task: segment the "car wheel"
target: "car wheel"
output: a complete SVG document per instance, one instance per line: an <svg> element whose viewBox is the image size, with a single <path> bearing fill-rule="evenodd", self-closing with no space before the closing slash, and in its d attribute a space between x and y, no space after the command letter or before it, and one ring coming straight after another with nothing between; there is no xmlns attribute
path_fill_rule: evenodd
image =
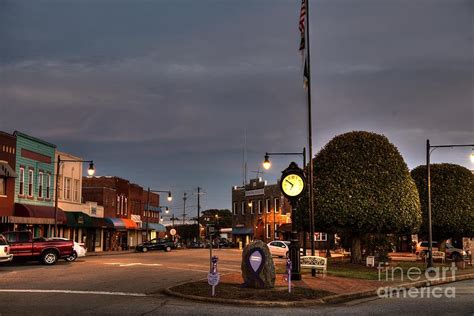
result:
<svg viewBox="0 0 474 316"><path fill-rule="evenodd" d="M76 251L73 251L73 252L70 256L66 257L66 261L71 262L75 261L77 259L77 255Z"/></svg>
<svg viewBox="0 0 474 316"><path fill-rule="evenodd" d="M58 258L58 257L57 253L53 250L48 250L44 252L42 256L42 263L46 265L53 265L57 262Z"/></svg>
<svg viewBox="0 0 474 316"><path fill-rule="evenodd" d="M165 252L170 252L171 251L171 247L170 246L166 246L165 248Z"/></svg>
<svg viewBox="0 0 474 316"><path fill-rule="evenodd" d="M142 252L147 252L148 250L148 248L144 247L142 250Z"/></svg>

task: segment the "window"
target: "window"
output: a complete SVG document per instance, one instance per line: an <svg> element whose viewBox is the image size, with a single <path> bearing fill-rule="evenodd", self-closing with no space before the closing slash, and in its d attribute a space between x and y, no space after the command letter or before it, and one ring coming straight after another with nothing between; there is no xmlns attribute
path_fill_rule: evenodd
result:
<svg viewBox="0 0 474 316"><path fill-rule="evenodd" d="M263 206L263 202L264 201L260 200L258 202L258 214L262 214Z"/></svg>
<svg viewBox="0 0 474 316"><path fill-rule="evenodd" d="M241 205L241 214L244 215L245 215L245 202L242 202Z"/></svg>
<svg viewBox="0 0 474 316"><path fill-rule="evenodd" d="M121 204L120 206L120 196L117 195L117 214L120 214L120 210L121 212L120 208Z"/></svg>
<svg viewBox="0 0 474 316"><path fill-rule="evenodd" d="M266 238L271 238L271 226L270 224L266 224Z"/></svg>
<svg viewBox="0 0 474 316"><path fill-rule="evenodd" d="M28 169L28 196L31 197L33 196L33 182L34 172L31 168L29 171Z"/></svg>
<svg viewBox="0 0 474 316"><path fill-rule="evenodd" d="M67 200L71 200L71 178L64 177L64 199Z"/></svg>
<svg viewBox="0 0 474 316"><path fill-rule="evenodd" d="M127 215L128 213L128 201L127 197L124 197L124 214Z"/></svg>
<svg viewBox="0 0 474 316"><path fill-rule="evenodd" d="M276 197L274 200L274 205L275 209L274 211L275 213L279 213L280 206L279 201L278 197L277 199Z"/></svg>
<svg viewBox="0 0 474 316"><path fill-rule="evenodd" d="M49 199L50 197L50 193L51 179L51 175L49 174L47 174L46 181L47 181L46 184L46 199Z"/></svg>
<svg viewBox="0 0 474 316"><path fill-rule="evenodd" d="M0 196L6 196L6 181L7 179L2 177L1 179L0 177Z"/></svg>
<svg viewBox="0 0 474 316"><path fill-rule="evenodd" d="M271 200L267 199L265 201L265 208L267 213L270 213L271 212L270 205L270 201Z"/></svg>
<svg viewBox="0 0 474 316"><path fill-rule="evenodd" d="M43 172L39 172L38 177L38 196L39 198L43 198L43 180L44 182Z"/></svg>
<svg viewBox="0 0 474 316"><path fill-rule="evenodd" d="M317 232L315 232L314 235L314 241L327 241L327 233Z"/></svg>
<svg viewBox="0 0 474 316"><path fill-rule="evenodd" d="M22 167L20 168L19 181L19 193L20 195L24 195L24 168Z"/></svg>
<svg viewBox="0 0 474 316"><path fill-rule="evenodd" d="M278 234L277 229L278 231L278 224L274 224L274 230L275 234L274 232L274 238L277 239L278 239Z"/></svg>
<svg viewBox="0 0 474 316"><path fill-rule="evenodd" d="M233 214L236 215L237 213L237 203L235 202L233 202Z"/></svg>
<svg viewBox="0 0 474 316"><path fill-rule="evenodd" d="M249 201L250 214L254 214L255 213L254 210L254 201Z"/></svg>
<svg viewBox="0 0 474 316"><path fill-rule="evenodd" d="M75 181L74 179L74 198L73 196L74 201L78 202L79 200L79 193L80 185L80 181L76 179Z"/></svg>

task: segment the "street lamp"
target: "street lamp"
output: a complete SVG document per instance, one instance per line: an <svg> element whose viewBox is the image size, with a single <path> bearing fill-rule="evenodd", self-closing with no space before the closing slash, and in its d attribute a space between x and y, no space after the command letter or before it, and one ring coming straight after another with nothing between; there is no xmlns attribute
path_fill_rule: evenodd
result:
<svg viewBox="0 0 474 316"><path fill-rule="evenodd" d="M60 155L58 155L57 160L56 180L55 189L55 196L54 217L54 237L57 237L58 230L57 225L58 202L59 175L61 163L70 162L78 162L82 163L87 162L89 163L88 174L90 176L94 176L95 172L94 164L92 160L71 160L61 159Z"/></svg>
<svg viewBox="0 0 474 316"><path fill-rule="evenodd" d="M155 190L151 190L148 186L147 196L146 211L150 212L149 211L150 201L150 194L151 192L156 193L168 193L168 201L172 201L172 196L171 191ZM149 221L148 212L145 217L146 217L146 240L148 240L148 232L149 234L148 223ZM159 221L159 218L158 219Z"/></svg>
<svg viewBox="0 0 474 316"><path fill-rule="evenodd" d="M429 243L428 247L429 255L428 261L427 268L433 267L432 248L432 222L431 199L431 188L430 167L430 156L433 151L438 148L445 148L466 147L470 147L474 148L474 144L456 145L457 144L451 145L431 145L428 138L426 143L427 179L427 189L428 211L428 225ZM474 161L473 152L470 156L473 163Z"/></svg>
<svg viewBox="0 0 474 316"><path fill-rule="evenodd" d="M314 225L313 212L311 211L313 207L312 184L312 173L306 177L307 185L309 189L308 199L310 212L309 211L310 219L310 235L311 255L313 256L315 255L314 234ZM299 155L303 157L303 169L306 174L306 148L303 148L303 152L290 152L272 153L266 152L263 163L263 167L268 170L271 166L271 162L269 159L270 156L283 155ZM316 270L312 268L312 276L316 276ZM295 219L293 215L293 211L292 210L291 218L293 223ZM306 252L306 239L304 242L304 248ZM309 173L311 173L312 168L311 167ZM311 164L312 167L312 161Z"/></svg>

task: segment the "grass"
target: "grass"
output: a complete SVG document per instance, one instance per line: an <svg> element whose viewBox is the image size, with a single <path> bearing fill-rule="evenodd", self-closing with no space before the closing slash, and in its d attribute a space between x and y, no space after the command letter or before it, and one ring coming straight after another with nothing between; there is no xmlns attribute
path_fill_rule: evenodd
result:
<svg viewBox="0 0 474 316"><path fill-rule="evenodd" d="M278 287L271 289L263 289L243 288L240 284L226 283L221 283L215 288L216 298L220 298L242 300L282 301L299 301L311 299L316 299L335 294L327 291L318 290L307 288L295 287L292 289L292 293L288 293L288 287ZM192 283L180 285L172 288L173 291L183 294L205 297L211 297L211 286L208 285L207 281L201 281Z"/></svg>

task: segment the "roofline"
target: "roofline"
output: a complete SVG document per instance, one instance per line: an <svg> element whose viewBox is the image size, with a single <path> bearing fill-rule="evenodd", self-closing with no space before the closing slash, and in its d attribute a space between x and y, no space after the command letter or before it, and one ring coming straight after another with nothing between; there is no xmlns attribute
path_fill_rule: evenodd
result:
<svg viewBox="0 0 474 316"><path fill-rule="evenodd" d="M42 143L42 144L53 148L57 148L57 146L53 144L43 140L26 134L18 131L16 131L12 134L16 137L20 136L36 142Z"/></svg>

